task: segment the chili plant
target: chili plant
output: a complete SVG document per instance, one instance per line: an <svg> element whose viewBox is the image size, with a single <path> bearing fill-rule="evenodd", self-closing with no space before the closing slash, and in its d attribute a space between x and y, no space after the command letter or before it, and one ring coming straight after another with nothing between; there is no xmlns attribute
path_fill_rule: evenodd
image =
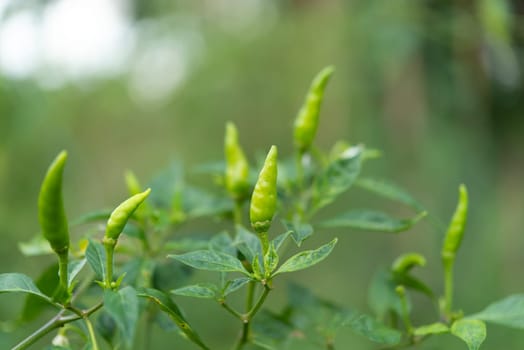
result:
<svg viewBox="0 0 524 350"><path fill-rule="evenodd" d="M21 326L53 308L56 315L11 348L24 349L45 342L41 339L52 332L53 349L88 348L92 349L149 348L151 324L158 323L165 328L168 320L197 349L215 349L188 319L176 302L182 297L204 298L216 303L215 313L223 310L238 320L239 336L230 342L233 349L288 349L306 342L321 349L334 349L337 330L349 329L383 348L399 349L415 346L428 338L450 333L463 340L470 350L478 349L486 337L486 322L524 329L524 295L514 295L492 304L480 312L466 316L453 304L454 284L453 274L455 261L465 230L468 202L466 186L460 186L458 204L444 237L441 253L444 272L442 297L412 273L415 268L425 266L426 258L417 253L407 253L396 259L388 270L379 271L371 283L369 300L373 316L317 297L305 286L288 283L289 302L280 312L270 312L265 307L274 288L282 288L286 275L315 265L327 258L336 246L337 238L326 238L324 245L304 249L307 240L320 228L340 228L397 233L406 231L429 214L423 206L402 189L388 181L361 176L366 163L381 154L375 150L339 141L327 152L316 147L314 142L324 93L334 70L328 66L315 77L295 120L293 134L294 152L290 155L280 155L275 145L271 146L264 162L252 164L241 147L240 136L234 124L227 123L224 144L225 161L201 167L212 174L220 186L211 191L187 183L181 166L176 164L151 181L146 190L131 171L125 173L125 182L130 196L113 210L95 211L68 222L62 194L62 183L67 156L63 150L52 163L43 180L38 201L38 217L42 232L31 240L20 244L22 254L29 255L55 254L56 260L35 280L21 273L0 273L0 293L26 293L27 297L19 319L12 323ZM412 208L412 217L397 218L382 211L365 209L347 211L326 219L319 219L316 214L333 203L353 187L358 187ZM411 319L411 293L421 293L435 305L435 323L416 326ZM212 219L217 228L215 234L187 238L177 237L180 226L191 227L194 219ZM216 272L217 276L214 281L192 281L194 269ZM137 330L143 334L144 344L136 343ZM238 299L244 299L244 308L237 309Z"/></svg>

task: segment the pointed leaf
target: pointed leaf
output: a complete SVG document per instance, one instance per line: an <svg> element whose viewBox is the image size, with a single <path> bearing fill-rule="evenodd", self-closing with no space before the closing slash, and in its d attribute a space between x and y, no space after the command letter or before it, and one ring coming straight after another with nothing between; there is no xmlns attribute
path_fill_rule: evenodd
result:
<svg viewBox="0 0 524 350"><path fill-rule="evenodd" d="M190 285L176 289L171 291L171 293L178 295L199 298L207 298L214 299L216 295L216 292L218 288L214 285L210 283L202 283L200 284Z"/></svg>
<svg viewBox="0 0 524 350"><path fill-rule="evenodd" d="M315 211L331 203L340 195L346 191L352 186L360 172L361 166L361 157L362 151L361 147L350 147L340 157L331 163L317 179L314 184L313 191L313 207Z"/></svg>
<svg viewBox="0 0 524 350"><path fill-rule="evenodd" d="M220 253L224 253L232 256L236 256L236 250L233 244L232 240L227 232L222 232L214 236L213 236L209 242L209 250Z"/></svg>
<svg viewBox="0 0 524 350"><path fill-rule="evenodd" d="M282 245L285 241L292 233L292 231L288 231L279 235L274 239L273 238L272 243L277 251L277 253L280 249Z"/></svg>
<svg viewBox="0 0 524 350"><path fill-rule="evenodd" d="M168 314L172 320L187 337L191 341L197 345L202 349L209 350L209 349L202 341L196 332L192 328L189 324L185 319L177 305L176 305L168 295L158 290L147 288L149 289L144 289L139 292L138 296L147 298L158 305L162 311Z"/></svg>
<svg viewBox="0 0 524 350"><path fill-rule="evenodd" d="M104 294L104 308L107 312L115 321L120 331L121 331L127 347L130 349L133 343L138 319L139 308L137 295L135 290L129 286L118 291L106 290Z"/></svg>
<svg viewBox="0 0 524 350"><path fill-rule="evenodd" d="M384 180L380 180L368 178L360 178L354 183L358 186L374 193L382 196L399 202L405 204L419 212L424 211L424 207L419 203L409 194L403 189L396 185Z"/></svg>
<svg viewBox="0 0 524 350"><path fill-rule="evenodd" d="M241 277L243 278L238 278L227 282L224 289L222 293L223 298L224 297L235 291L239 289L251 281L253 281L251 279L246 277Z"/></svg>
<svg viewBox="0 0 524 350"><path fill-rule="evenodd" d="M297 246L301 246L302 242L309 238L313 233L313 228L310 224L302 223L298 220L290 221L282 220L283 223L287 230L291 232L291 235Z"/></svg>
<svg viewBox="0 0 524 350"><path fill-rule="evenodd" d="M174 240L164 243L162 249L165 251L176 251L185 252L189 251L207 249L209 245L208 241L204 239L192 238L182 238Z"/></svg>
<svg viewBox="0 0 524 350"><path fill-rule="evenodd" d="M258 236L254 234L241 225L236 225L236 236L233 244L244 256L247 261L251 262L255 255L262 253L261 245Z"/></svg>
<svg viewBox="0 0 524 350"><path fill-rule="evenodd" d="M253 274L255 278L259 280L262 279L263 274L262 267L260 263L260 259L259 255L256 255L253 259L252 264Z"/></svg>
<svg viewBox="0 0 524 350"><path fill-rule="evenodd" d="M476 319L518 329L524 329L524 294L518 294L509 296L499 301L494 302L478 313L467 317L469 318Z"/></svg>
<svg viewBox="0 0 524 350"><path fill-rule="evenodd" d="M350 211L331 219L326 220L320 223L320 226L325 227L347 227L361 230L378 231L396 233L408 230L417 222L427 215L425 211L412 218L408 219L396 219L382 212L367 210L353 210L355 211Z"/></svg>
<svg viewBox="0 0 524 350"><path fill-rule="evenodd" d="M479 320L469 319L461 319L454 322L451 327L451 333L464 341L468 346L469 350L478 350L486 337L486 327L484 322Z"/></svg>
<svg viewBox="0 0 524 350"><path fill-rule="evenodd" d="M389 270L380 269L373 277L368 293L368 302L370 307L375 313L379 320L384 321L386 316L390 311L394 311L399 317L402 313L402 308L401 301L395 290L397 283L395 283L394 277ZM408 309L410 309L410 304L408 304Z"/></svg>
<svg viewBox="0 0 524 350"><path fill-rule="evenodd" d="M54 263L43 271L35 282L36 286L43 294L51 296L55 293L59 284L58 268L58 264ZM32 294L28 294L23 307L20 317L22 321L30 321L34 319L45 310L52 307L49 303L41 298Z"/></svg>
<svg viewBox="0 0 524 350"><path fill-rule="evenodd" d="M87 260L85 258L83 259L70 261L68 267L68 286L72 286L71 285L78 274L83 268L86 264Z"/></svg>
<svg viewBox="0 0 524 350"><path fill-rule="evenodd" d="M49 243L43 236L41 232L28 241L24 242L18 242L18 246L23 255L27 256L31 256L48 255L54 253Z"/></svg>
<svg viewBox="0 0 524 350"><path fill-rule="evenodd" d="M357 312L353 312L347 320L347 325L355 332L374 342L383 344L394 345L400 342L402 335L399 331L389 327L376 320L370 316L365 314L361 314Z"/></svg>
<svg viewBox="0 0 524 350"><path fill-rule="evenodd" d="M106 271L105 260L106 260L104 247L98 242L89 239L89 244L86 250L85 255L88 262L91 267L99 280L105 280Z"/></svg>
<svg viewBox="0 0 524 350"><path fill-rule="evenodd" d="M38 289L30 277L26 275L18 273L5 273L0 275L0 293L26 293L34 295L39 297L52 304L54 304L52 300Z"/></svg>
<svg viewBox="0 0 524 350"><path fill-rule="evenodd" d="M330 254L337 242L336 238L328 243L314 250L309 250L301 252L295 255L290 258L283 264L280 267L273 275L274 276L280 273L291 272L307 268L316 264L320 262L326 258Z"/></svg>
<svg viewBox="0 0 524 350"><path fill-rule="evenodd" d="M187 265L197 269L212 271L235 272L240 272L245 274L249 274L244 268L239 260L228 254L206 250L200 250L180 255L168 255L169 258L175 259Z"/></svg>
<svg viewBox="0 0 524 350"><path fill-rule="evenodd" d="M265 256L264 257L264 270L267 277L271 276L270 275L274 270L277 266L279 261L279 257L275 248L273 244L270 244L269 248Z"/></svg>
<svg viewBox="0 0 524 350"><path fill-rule="evenodd" d="M439 334L446 333L450 331L448 326L445 324L440 322L436 322L431 324L418 327L414 330L414 335L417 336L425 336L435 334Z"/></svg>

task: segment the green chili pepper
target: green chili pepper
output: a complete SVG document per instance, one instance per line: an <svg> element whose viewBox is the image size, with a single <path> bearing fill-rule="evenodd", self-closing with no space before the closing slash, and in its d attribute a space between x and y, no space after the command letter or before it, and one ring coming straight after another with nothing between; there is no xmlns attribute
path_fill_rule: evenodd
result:
<svg viewBox="0 0 524 350"><path fill-rule="evenodd" d="M393 262L391 270L395 273L404 274L416 266L425 266L426 260L423 256L417 253L408 253L400 256Z"/></svg>
<svg viewBox="0 0 524 350"><path fill-rule="evenodd" d="M272 146L267 156L264 164L257 181L252 195L250 209L250 218L252 227L259 233L264 233L268 231L273 217L276 210L277 194L277 146Z"/></svg>
<svg viewBox="0 0 524 350"><path fill-rule="evenodd" d="M67 157L67 152L62 150L50 166L42 183L38 200L38 216L43 235L50 244L51 248L59 255L63 255L67 256L70 244L70 240L67 220L63 202L62 189L62 183L63 171Z"/></svg>
<svg viewBox="0 0 524 350"><path fill-rule="evenodd" d="M452 218L445 237L442 249L442 258L445 260L454 259L455 254L459 248L462 240L467 219L468 207L468 195L466 187L464 185L460 185L459 190L459 196L458 203Z"/></svg>
<svg viewBox="0 0 524 350"><path fill-rule="evenodd" d="M137 194L133 196L121 203L118 207L114 209L109 218L107 223L104 241L108 241L116 243L117 240L127 222L134 212L143 201L147 198L151 191L151 189L148 189L143 192Z"/></svg>
<svg viewBox="0 0 524 350"><path fill-rule="evenodd" d="M248 179L249 175L249 166L245 156L238 142L238 133L234 124L228 121L226 128L224 147L226 162L226 169L225 180L227 189L234 199L241 199L245 197L249 189L249 183Z"/></svg>
<svg viewBox="0 0 524 350"><path fill-rule="evenodd" d="M315 77L306 96L306 99L295 120L294 127L294 138L295 144L299 151L303 152L309 149L315 136L318 125L320 107L322 102L325 88L334 70L334 66L328 66L318 73Z"/></svg>

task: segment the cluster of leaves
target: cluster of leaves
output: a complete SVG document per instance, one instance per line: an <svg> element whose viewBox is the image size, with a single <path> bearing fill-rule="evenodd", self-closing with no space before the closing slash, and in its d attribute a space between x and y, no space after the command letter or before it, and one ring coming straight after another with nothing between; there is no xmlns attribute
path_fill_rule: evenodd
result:
<svg viewBox="0 0 524 350"><path fill-rule="evenodd" d="M239 145L236 130L231 123L227 127L225 147L226 160L201 167L218 179L221 188L214 192L186 183L181 165L173 165L150 182L151 196L137 209L130 212L120 238L108 240L106 227L112 223L112 211L92 212L69 223L69 229L75 233L75 243L70 250L66 272L60 273L61 264L52 264L34 281L28 276L17 273L0 274L0 293L26 293L27 297L20 318L12 323L19 325L35 319L50 309L58 310L52 319L12 348L25 349L49 333L56 332L51 349L91 348L132 348L141 319L145 326L154 323L167 330L176 328L182 336L201 349L216 349L199 335L174 300L180 296L210 299L239 321L240 334L234 348L283 349L306 342L322 348L334 349L337 330L346 328L384 347L409 347L429 337L450 332L465 341L470 350L478 349L486 336L484 321L524 329L524 295L514 295L491 305L481 312L466 317L452 307L454 256L460 244L467 215L467 197L462 196L445 238L442 261L446 267L444 295L439 301L436 293L411 273L414 267L427 264L423 256L413 252L399 257L390 269L377 273L368 292L373 316L320 299L303 286L289 284L289 303L279 312L270 312L263 307L274 285L274 278L313 266L328 257L337 243L336 237L318 248L303 249L304 242L319 228L341 228L396 233L408 230L427 215L425 208L403 190L389 182L361 176L363 165L378 155L377 151L343 142L336 143L328 153L313 146L323 92L333 70L327 67L315 78L295 123L295 153L278 162L279 175L274 189L265 182L261 193L269 218L270 231L260 229L259 223L251 222L253 229L246 225L245 213L253 190L257 191L255 171L248 163ZM351 210L327 219L317 220L315 213L329 205L354 186L405 205L413 210L413 217L399 218L377 210ZM436 323L414 327L410 319L412 305L408 292L422 293L436 305ZM196 219L209 219L218 224L218 233L207 235L195 234L187 238L177 238L180 225L189 226ZM30 256L54 253L45 238L40 234L30 241L20 244L21 253ZM190 282L194 269L216 272L218 277L212 282ZM125 178L130 195L147 194L132 173L127 172ZM241 290L245 290L245 310L237 311L231 298L238 298ZM276 215L280 220L273 220L272 190L276 191ZM115 251L115 278L113 278L113 247ZM69 294L64 297L63 282ZM300 250L288 255L291 248ZM65 282L59 276L68 276Z"/></svg>

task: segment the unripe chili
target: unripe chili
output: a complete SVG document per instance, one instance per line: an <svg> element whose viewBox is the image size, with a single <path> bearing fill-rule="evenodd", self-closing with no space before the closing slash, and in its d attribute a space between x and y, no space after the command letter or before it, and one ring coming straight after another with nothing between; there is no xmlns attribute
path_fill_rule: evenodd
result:
<svg viewBox="0 0 524 350"><path fill-rule="evenodd" d="M264 233L268 231L273 217L276 210L277 196L277 158L278 154L276 146L272 146L267 156L262 169L260 172L252 195L250 209L250 218L251 224L255 231L259 233Z"/></svg>
<svg viewBox="0 0 524 350"><path fill-rule="evenodd" d="M314 139L317 130L320 110L325 88L334 70L334 66L328 66L318 73L313 80L304 103L299 112L295 120L294 127L294 142L299 151L303 152L309 149Z"/></svg>
<svg viewBox="0 0 524 350"><path fill-rule="evenodd" d="M466 187L462 184L459 188L459 196L458 203L452 218L445 237L442 249L442 256L444 260L449 259L453 259L462 241L466 223L467 222L468 204L468 195Z"/></svg>
<svg viewBox="0 0 524 350"><path fill-rule="evenodd" d="M67 255L70 243L69 233L67 220L63 202L62 187L63 170L67 159L67 151L61 151L49 167L41 186L38 201L38 217L44 238L49 242L52 249L59 255Z"/></svg>
<svg viewBox="0 0 524 350"><path fill-rule="evenodd" d="M105 241L113 241L115 244L129 219L133 214L140 204L147 198L151 191L151 189L148 189L143 192L137 194L129 198L123 202L117 207L113 211L110 216L107 223L105 235Z"/></svg>
<svg viewBox="0 0 524 350"><path fill-rule="evenodd" d="M226 126L226 130L224 144L224 149L226 161L226 169L225 178L226 188L233 198L238 199L246 198L245 197L249 188L249 183L248 179L249 175L249 165L243 151L238 142L238 133L234 123L228 122Z"/></svg>

